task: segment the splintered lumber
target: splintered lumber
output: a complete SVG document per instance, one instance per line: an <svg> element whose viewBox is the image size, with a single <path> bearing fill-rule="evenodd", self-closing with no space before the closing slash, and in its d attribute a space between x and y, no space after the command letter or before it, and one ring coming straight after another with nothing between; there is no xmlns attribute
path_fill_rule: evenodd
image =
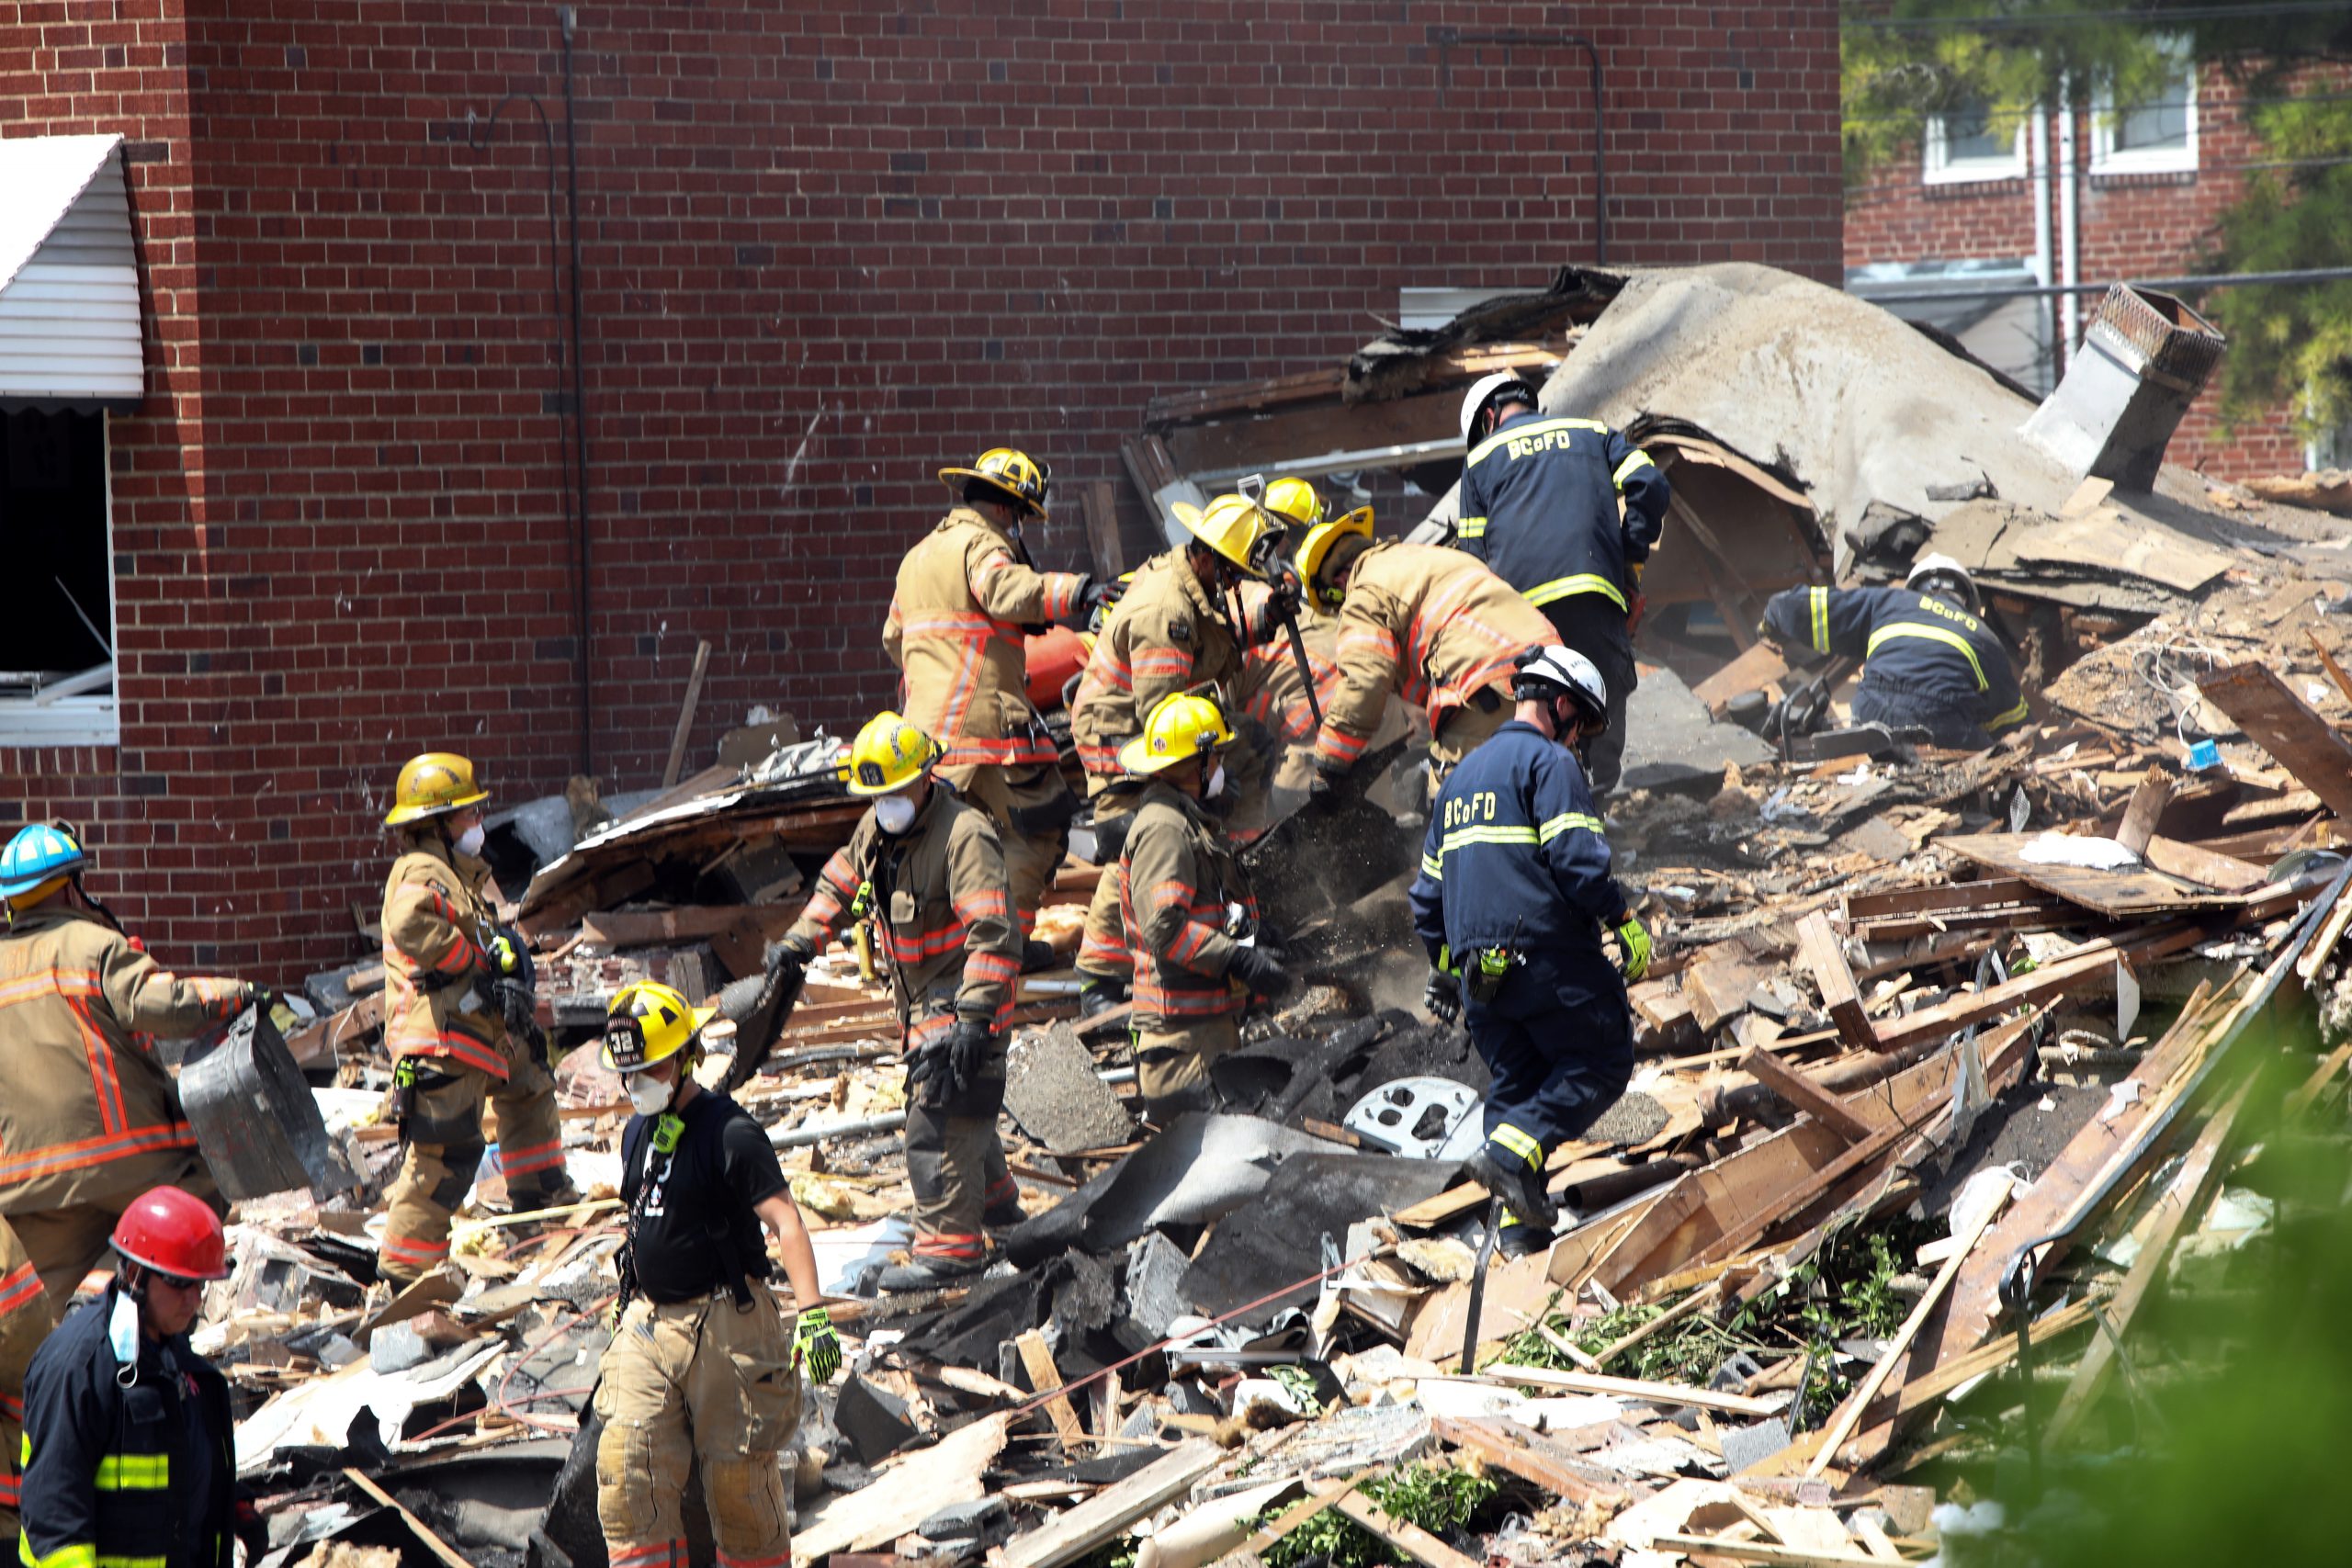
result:
<svg viewBox="0 0 2352 1568"><path fill-rule="evenodd" d="M1968 1228L1952 1253L1865 1378L1837 1411L1804 1473L1818 1478L1852 1432L1860 1417L1918 1334L1929 1315L1936 1311L1970 1253L1973 1250L1999 1211L1999 1203L1988 1203Z"/></svg>
<svg viewBox="0 0 2352 1568"><path fill-rule="evenodd" d="M1741 1541L1709 1536L1665 1533L1656 1536L1653 1545L1661 1551L1694 1557L1714 1557L1790 1568L1884 1568L1883 1560L1863 1552L1843 1553L1757 1541Z"/></svg>
<svg viewBox="0 0 2352 1568"><path fill-rule="evenodd" d="M1967 993L1905 1016L1886 1021L1879 1030L1882 1049L1891 1049L1920 1039L1940 1037L1993 1019L2015 1007L2066 991L2111 970L2120 955L2143 962L2179 953L2208 938L2208 932L2197 922L2184 920L2163 923L2119 938L2100 938L2080 945L2020 976L1979 992Z"/></svg>
<svg viewBox="0 0 2352 1568"><path fill-rule="evenodd" d="M1182 1495L1223 1458L1223 1451L1213 1439L1195 1438L1180 1445L1139 1471L1059 1516L1039 1529L1011 1540L1003 1548L1003 1568L1056 1568L1079 1559L1126 1530L1135 1521ZM923 1517L947 1500L944 1499L926 1509ZM796 1538L796 1560L803 1555Z"/></svg>
<svg viewBox="0 0 2352 1568"><path fill-rule="evenodd" d="M2159 818L2174 794L2174 780L2159 768L2151 767L2134 788L2115 837L2118 843L2135 855L2143 855L2154 834Z"/></svg>
<svg viewBox="0 0 2352 1568"><path fill-rule="evenodd" d="M663 773L662 788L666 791L677 785L687 741L690 736L711 651L708 641L698 641Z"/></svg>
<svg viewBox="0 0 2352 1568"><path fill-rule="evenodd" d="M2117 1355L2117 1342L2128 1330L2132 1318L2163 1271L2167 1256L2186 1225L2203 1213L2222 1175L2220 1161L2234 1122L2249 1094L2249 1086L2242 1086L2208 1123L2158 1204L2140 1250L2120 1288L2106 1307L2106 1333L2095 1336L2044 1431L2044 1443L2054 1446L2066 1440L2099 1395Z"/></svg>
<svg viewBox="0 0 2352 1568"><path fill-rule="evenodd" d="M1433 1416L1432 1428L1440 1440L1474 1451L1489 1464L1508 1471L1566 1500L1614 1508L1623 1506L1629 1495L1622 1486L1575 1466L1567 1453L1524 1427L1501 1417L1465 1418Z"/></svg>
<svg viewBox="0 0 2352 1568"><path fill-rule="evenodd" d="M1040 1392L1062 1390L1064 1380L1039 1329L1032 1329L1018 1336L1013 1343L1034 1386ZM1053 1391L1045 1401L1045 1408L1057 1437L1066 1448L1081 1441L1085 1435L1078 1416L1066 1393Z"/></svg>
<svg viewBox="0 0 2352 1568"><path fill-rule="evenodd" d="M1426 1568L1479 1568L1479 1562L1452 1548L1422 1528L1389 1516L1361 1491L1349 1491L1331 1504L1334 1509Z"/></svg>
<svg viewBox="0 0 2352 1568"><path fill-rule="evenodd" d="M2075 918L2074 907L2012 876L1849 897L1845 900L1848 929L1864 942L1904 941L1921 936L1990 930L2018 930L2058 925Z"/></svg>
<svg viewBox="0 0 2352 1568"><path fill-rule="evenodd" d="M1654 1381L1614 1377L1602 1374L1496 1363L1482 1370L1490 1380L1532 1387L1602 1395L1671 1407L1689 1406L1755 1418L1774 1415L1781 1406L1781 1402L1755 1398L1722 1391Z"/></svg>
<svg viewBox="0 0 2352 1568"><path fill-rule="evenodd" d="M2352 820L2352 747L2267 664L2247 661L2200 680L2199 690L2327 807L2340 819Z"/></svg>
<svg viewBox="0 0 2352 1568"><path fill-rule="evenodd" d="M1796 929L1799 959L1815 980L1825 1008L1847 1045L1873 1051L1883 1048L1865 1010L1844 952L1825 913L1817 910L1801 919Z"/></svg>
<svg viewBox="0 0 2352 1568"><path fill-rule="evenodd" d="M1879 1129L1870 1120L1849 1109L1838 1097L1813 1082L1768 1051L1752 1050L1740 1060L1740 1066L1797 1110L1810 1115L1849 1144L1862 1140Z"/></svg>
<svg viewBox="0 0 2352 1568"><path fill-rule="evenodd" d="M898 1540L936 1511L952 1504L976 1500L984 1495L982 1476L1004 1446L1012 1418L1010 1412L987 1416L954 1431L932 1448L913 1451L880 1472L872 1482L856 1492L829 1497L799 1520L791 1541L795 1564L805 1565L837 1552L864 1550Z"/></svg>

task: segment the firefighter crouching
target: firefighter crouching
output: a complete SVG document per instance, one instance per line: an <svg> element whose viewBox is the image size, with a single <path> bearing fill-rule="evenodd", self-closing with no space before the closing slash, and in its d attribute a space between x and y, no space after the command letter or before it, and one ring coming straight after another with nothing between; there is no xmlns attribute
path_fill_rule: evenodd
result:
<svg viewBox="0 0 2352 1568"><path fill-rule="evenodd" d="M1022 931L1030 929L1044 891L1061 865L1077 802L1061 775L1057 747L1025 694L1024 635L1057 621L1082 627L1095 610L1116 601L1120 586L1081 574L1035 570L1027 549L1023 525L1046 520L1049 479L1043 465L1012 448L993 448L967 466L942 468L939 476L959 502L907 553L899 568L883 634L885 649L902 671L906 720L944 747L941 776L996 818ZM1030 968L1049 965L1053 955L1041 943L1026 954Z"/></svg>
<svg viewBox="0 0 2352 1568"><path fill-rule="evenodd" d="M1208 1076L1211 1063L1239 1046L1238 1020L1253 996L1278 999L1295 987L1278 961L1254 945L1260 915L1253 893L1212 806L1226 786L1223 758L1234 748L1236 735L1216 699L1204 691L1168 695L1149 713L1141 734L1121 749L1119 761L1128 773L1148 781L1129 827L1118 866L1123 917L1135 958L1133 1034L1139 1085L1148 1116L1162 1124L1185 1110L1214 1108L1218 1101Z"/></svg>
<svg viewBox="0 0 2352 1568"><path fill-rule="evenodd" d="M800 919L771 953L771 984L782 986L852 922L871 917L881 937L907 1068L906 1157L916 1206L911 1261L884 1269L878 1281L885 1292L927 1289L979 1272L988 1262L984 1228L1017 1224L1023 1214L997 1128L1006 1077L1004 1034L1012 1010L1021 947L999 832L990 814L967 800L949 781L936 741L898 714L885 712L865 726L851 747L846 773L849 791L875 801L844 846L827 861Z"/></svg>
<svg viewBox="0 0 2352 1568"><path fill-rule="evenodd" d="M1138 570L1096 638L1069 710L1072 738L1087 777L1101 875L1089 910L1078 962L1081 1016L1090 1016L1120 1000L1133 969L1120 913L1117 866L1125 836L1147 782L1124 771L1120 750L1140 732L1145 716L1170 695L1198 686L1216 690L1230 712L1240 713L1263 683L1268 665L1249 660L1249 650L1283 637L1282 615L1295 612L1295 598L1280 603L1281 584L1258 596L1254 615L1237 599L1244 581L1263 583L1283 528L1270 511L1277 499L1303 506L1293 492L1303 490L1318 516L1321 504L1303 480L1284 479L1269 488L1264 507L1239 494L1220 495L1205 510L1178 502L1172 511L1192 537L1182 547L1156 556ZM1227 790L1211 807L1241 833L1264 826L1274 738L1263 726L1250 720L1247 743L1228 750Z"/></svg>
<svg viewBox="0 0 2352 1568"><path fill-rule="evenodd" d="M1977 592L1967 572L1949 556L1930 555L1916 563L1903 588L1797 588L1776 594L1767 603L1760 632L1801 663L1837 655L1867 660L1851 707L1854 723L1926 728L1936 746L1975 750L2030 716L2006 647L1981 615Z"/></svg>
<svg viewBox="0 0 2352 1568"><path fill-rule="evenodd" d="M1501 1246L1517 1257L1548 1245L1558 1213L1544 1186L1550 1151L1584 1133L1623 1092L1633 1063L1633 1034L1625 983L1647 973L1652 941L1611 874L1610 850L1575 748L1606 724L1607 687L1588 659L1555 645L1523 659L1514 680L1515 716L1451 773L1430 817L1420 873L1408 891L1416 930L1433 962L1426 1004L1441 1020L1462 1018L1493 1077L1485 1109L1486 1141L1466 1168L1508 1207ZM1613 931L1622 955L1623 976L1600 948L1601 929Z"/></svg>
<svg viewBox="0 0 2352 1568"><path fill-rule="evenodd" d="M27 1381L23 1454L26 1481L18 1556L25 1568L231 1568L240 1522L231 1407L225 1378L192 1349L187 1337L199 1313L204 1284L228 1274L221 1224L206 1202L168 1186L145 1193L124 1212L111 1239L119 1256L117 1275L100 1298L73 1313L35 1355ZM257 1519L245 1516L250 1548L260 1546Z"/></svg>
<svg viewBox="0 0 2352 1568"><path fill-rule="evenodd" d="M486 798L463 756L439 752L418 755L401 767L387 822L401 847L387 880L381 920L387 1043L395 1060L395 1103L406 1155L388 1195L388 1223L379 1266L386 1279L403 1286L448 1258L451 1217L471 1185L486 1145L481 1121L485 1100L495 1109L501 1169L514 1210L523 1212L572 1201L578 1195L566 1171L545 1038L536 1022L529 950L519 933L498 923L488 888L481 806Z"/></svg>
<svg viewBox="0 0 2352 1568"><path fill-rule="evenodd" d="M1296 558L1308 604L1338 618L1337 685L1316 739L1313 797L1328 801L1363 757L1393 693L1424 710L1430 725L1432 790L1451 768L1510 717L1506 694L1515 657L1555 639L1549 620L1481 562L1452 547L1374 539L1369 508L1308 530Z"/></svg>
<svg viewBox="0 0 2352 1568"><path fill-rule="evenodd" d="M789 1568L789 1532L781 1457L799 1426L802 1365L821 1384L840 1367L841 1345L822 1306L810 1240L764 1129L728 1096L695 1081L701 1030L717 1010L695 1009L671 986L645 981L624 987L609 1008L604 1064L623 1077L634 1113L624 1131L622 1195L628 1218L621 1300L613 1338L602 1359L594 1408L605 1422L596 1448L597 1513L613 1568L686 1568L683 1500L690 1466L698 1464L719 1563L734 1568ZM777 1306L763 1228L772 1235L800 1312L790 1327Z"/></svg>

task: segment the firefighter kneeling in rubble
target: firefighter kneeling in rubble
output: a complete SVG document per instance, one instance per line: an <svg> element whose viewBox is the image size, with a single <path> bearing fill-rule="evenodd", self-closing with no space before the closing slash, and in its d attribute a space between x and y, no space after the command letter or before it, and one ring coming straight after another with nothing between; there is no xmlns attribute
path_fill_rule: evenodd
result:
<svg viewBox="0 0 2352 1568"><path fill-rule="evenodd" d="M448 1258L451 1217L471 1186L485 1146L481 1119L485 1099L496 1109L500 1164L512 1206L519 1213L569 1202L578 1195L565 1169L546 1038L536 1022L532 962L521 933L498 923L490 894L479 789L469 760L454 753L424 753L403 764L396 783L394 807L385 819L402 847L386 883L382 919L386 1043L395 1060L395 1105L406 1155L389 1195L379 1271L395 1285L405 1285Z"/></svg>
<svg viewBox="0 0 2352 1568"><path fill-rule="evenodd" d="M613 1568L685 1568L688 1551L682 1503L690 1466L697 1463L719 1563L731 1568L787 1568L790 1537L781 1457L797 1432L801 1409L800 1367L821 1384L840 1367L841 1345L822 1305L811 1243L765 1129L725 1094L696 1083L701 1029L717 1010L694 1009L678 990L655 981L627 986L610 1006L603 1055L605 1066L622 1076L635 1113L622 1134L622 1197L628 1216L620 1303L612 1341L601 1360L594 1411L605 1422L596 1446L597 1512ZM763 1226L772 1234L800 1312L790 1328L777 1307Z"/></svg>
<svg viewBox="0 0 2352 1568"><path fill-rule="evenodd" d="M2024 723L2030 715L2007 649L1982 616L1977 592L1968 573L1951 557L1932 554L1916 562L1903 588L1801 588L1783 591L1768 601L1759 632L1796 660L1808 661L1834 655L1867 660L1850 710L1854 723L1925 728L1935 746L1979 750L2003 731Z"/></svg>
<svg viewBox="0 0 2352 1568"><path fill-rule="evenodd" d="M1599 672L1584 656L1555 644L1521 659L1513 683L1515 716L1451 773L1430 814L1420 872L1408 892L1416 929L1435 966L1425 997L1430 1013L1447 1021L1462 1016L1493 1078L1485 1104L1486 1142L1465 1168L1507 1207L1500 1246L1508 1256L1521 1256L1548 1245L1558 1214L1544 1176L1549 1152L1582 1134L1623 1094L1633 1066L1633 1035L1625 984L1647 973L1652 941L1611 872L1611 852L1576 750L1607 722L1608 692ZM1607 959L1599 938L1604 926L1615 934L1623 975Z"/></svg>
<svg viewBox="0 0 2352 1568"><path fill-rule="evenodd" d="M24 1503L18 1558L25 1568L230 1568L241 1523L247 1529L250 1556L262 1546L256 1517L239 1515L232 1412L226 1379L191 1348L187 1336L200 1312L204 1284L227 1276L223 1228L206 1202L165 1186L145 1193L124 1213L111 1238L119 1258L117 1276L99 1299L72 1314L35 1356L26 1383Z"/></svg>
<svg viewBox="0 0 2352 1568"><path fill-rule="evenodd" d="M1133 1036L1139 1085L1148 1117L1163 1123L1183 1110L1215 1107L1209 1065L1239 1045L1238 1021L1252 996L1278 999L1295 987L1277 960L1254 945L1259 924L1258 903L1214 809L1227 784L1223 759L1238 738L1216 701L1205 690L1166 696L1148 716L1142 734L1120 749L1119 761L1127 773L1148 781L1128 829L1117 869L1124 922L1135 957Z"/></svg>
<svg viewBox="0 0 2352 1568"><path fill-rule="evenodd" d="M930 736L895 713L885 712L865 726L851 747L845 774L848 790L875 803L821 871L802 916L770 955L770 985L788 989L797 973L847 925L872 917L882 937L906 1066L906 1158L916 1206L911 1261L882 1270L879 1288L893 1292L929 1289L979 1272L989 1261L984 1230L1017 1224L1023 1214L996 1125L1007 1079L1004 1032L1010 1022L1022 947L998 826L987 811L968 801L938 771L941 749Z"/></svg>

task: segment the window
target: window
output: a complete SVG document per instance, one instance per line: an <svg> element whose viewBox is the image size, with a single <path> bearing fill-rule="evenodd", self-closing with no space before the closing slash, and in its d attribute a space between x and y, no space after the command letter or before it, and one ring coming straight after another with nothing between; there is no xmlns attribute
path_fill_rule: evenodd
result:
<svg viewBox="0 0 2352 1568"><path fill-rule="evenodd" d="M6 541L12 567L10 613L0 618L0 746L114 744L119 738L112 651L114 617L104 412L21 411L0 414L0 538Z"/></svg>
<svg viewBox="0 0 2352 1568"><path fill-rule="evenodd" d="M2197 73L2184 42L2177 48L2175 68L2151 99L2118 107L2111 87L2103 86L2095 91L2092 108L2091 174L2194 172L2198 166Z"/></svg>
<svg viewBox="0 0 2352 1568"><path fill-rule="evenodd" d="M2024 119L2006 130L1997 129L1988 106L1980 102L1962 106L1928 120L1923 150L1923 177L1930 184L1991 181L2023 177L2027 172Z"/></svg>

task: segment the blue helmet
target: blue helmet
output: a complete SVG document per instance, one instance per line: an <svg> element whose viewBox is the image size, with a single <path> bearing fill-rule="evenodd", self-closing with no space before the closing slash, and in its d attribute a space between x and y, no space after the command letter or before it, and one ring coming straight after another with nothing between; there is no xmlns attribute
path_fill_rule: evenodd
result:
<svg viewBox="0 0 2352 1568"><path fill-rule="evenodd" d="M83 848L69 832L44 822L21 829L0 852L0 897L16 898L27 896L47 883L80 871L87 863Z"/></svg>

